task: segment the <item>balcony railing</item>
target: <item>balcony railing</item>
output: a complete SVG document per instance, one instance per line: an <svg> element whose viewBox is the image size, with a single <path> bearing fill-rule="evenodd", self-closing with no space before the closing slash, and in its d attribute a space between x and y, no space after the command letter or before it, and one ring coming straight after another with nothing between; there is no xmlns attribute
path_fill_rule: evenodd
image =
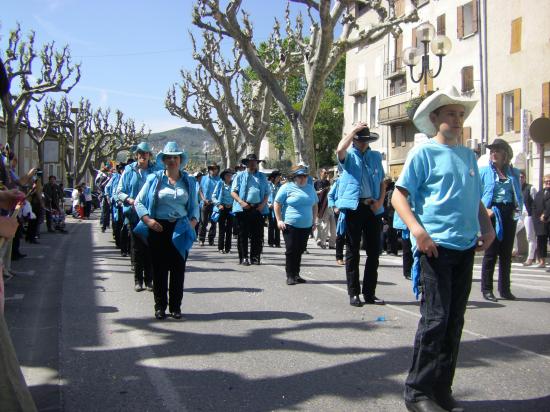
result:
<svg viewBox="0 0 550 412"><path fill-rule="evenodd" d="M348 95L354 96L357 95L363 94L367 92L367 79L366 77L364 78L357 78L348 82Z"/></svg>
<svg viewBox="0 0 550 412"><path fill-rule="evenodd" d="M384 79L389 80L399 76L402 76L406 74L401 57L399 57L384 63Z"/></svg>

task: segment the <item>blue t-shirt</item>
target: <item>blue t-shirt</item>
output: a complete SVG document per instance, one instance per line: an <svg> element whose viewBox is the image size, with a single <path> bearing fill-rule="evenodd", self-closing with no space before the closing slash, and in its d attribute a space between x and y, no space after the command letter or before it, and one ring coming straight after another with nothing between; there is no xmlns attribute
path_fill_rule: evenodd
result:
<svg viewBox="0 0 550 412"><path fill-rule="evenodd" d="M245 201L250 204L256 204L261 203L262 199L260 197L260 187L259 178L253 174L249 174L247 181L247 186L246 197Z"/></svg>
<svg viewBox="0 0 550 412"><path fill-rule="evenodd" d="M466 250L476 245L479 229L478 214L482 191L481 182L476 158L473 151L462 146L448 146L431 140L415 148L410 152L396 186L406 189L410 196L410 200L414 207L414 212L418 220L436 244L453 250ZM414 245L416 240L411 237Z"/></svg>
<svg viewBox="0 0 550 412"><path fill-rule="evenodd" d="M313 186L309 184L301 187L293 182L289 182L279 189L275 198L275 202L282 204L282 212L284 223L299 228L308 228L312 226L313 220L312 207L317 203L318 199L317 195Z"/></svg>
<svg viewBox="0 0 550 412"><path fill-rule="evenodd" d="M512 203L514 198L512 182L510 178L507 178L503 180L496 180L493 193L493 197L492 204L499 203Z"/></svg>
<svg viewBox="0 0 550 412"><path fill-rule="evenodd" d="M187 204L189 200L189 195L185 186L181 179L178 180L175 185L171 185L168 180L167 176L163 175L158 193L158 198L156 210L156 218L171 220L178 219L187 215Z"/></svg>

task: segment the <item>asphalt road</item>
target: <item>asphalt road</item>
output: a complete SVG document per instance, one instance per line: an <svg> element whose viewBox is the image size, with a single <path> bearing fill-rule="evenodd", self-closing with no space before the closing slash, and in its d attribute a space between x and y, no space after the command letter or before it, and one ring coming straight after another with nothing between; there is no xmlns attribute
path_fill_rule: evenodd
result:
<svg viewBox="0 0 550 412"><path fill-rule="evenodd" d="M43 234L39 245L22 245L28 257L12 264L18 274L7 282L6 316L23 371L40 411L255 411L290 410L325 411L405 411L402 399L403 382L410 363L413 339L419 314L409 282L402 277L400 257L382 257L377 295L389 303L384 306L349 307L343 267L336 266L332 251L319 249L310 241L310 254L303 257L302 275L309 283L290 287L285 284L283 249L266 248L263 266L240 267L235 253L221 256L213 247L193 247L188 261L183 308L185 320L154 320L153 299L151 292L134 293L128 258L120 257L109 232L102 234L96 221L75 222L69 218L69 234ZM513 289L518 301L484 302L479 291L479 264L475 274L453 392L469 411L550 411L550 274L544 270L513 265Z"/></svg>

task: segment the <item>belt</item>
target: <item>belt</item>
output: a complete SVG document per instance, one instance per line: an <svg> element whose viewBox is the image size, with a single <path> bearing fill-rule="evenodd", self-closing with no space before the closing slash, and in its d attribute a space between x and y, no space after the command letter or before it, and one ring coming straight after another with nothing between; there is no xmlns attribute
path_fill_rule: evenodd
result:
<svg viewBox="0 0 550 412"><path fill-rule="evenodd" d="M375 203L375 200L371 198L360 198L359 201L359 203L370 206L371 205Z"/></svg>

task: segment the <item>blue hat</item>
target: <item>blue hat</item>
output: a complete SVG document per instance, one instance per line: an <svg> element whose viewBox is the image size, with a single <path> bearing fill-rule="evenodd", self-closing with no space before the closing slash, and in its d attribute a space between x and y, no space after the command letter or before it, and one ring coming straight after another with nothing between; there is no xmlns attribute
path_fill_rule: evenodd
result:
<svg viewBox="0 0 550 412"><path fill-rule="evenodd" d="M137 146L133 146L131 147L135 150L132 150L134 153L139 151L144 152L153 153L152 149L147 142L141 142Z"/></svg>
<svg viewBox="0 0 550 412"><path fill-rule="evenodd" d="M292 178L293 177L300 176L308 176L309 174L307 169L303 167L300 167L300 168L291 173Z"/></svg>
<svg viewBox="0 0 550 412"><path fill-rule="evenodd" d="M180 156L181 161L180 166L181 170L187 164L188 160L188 155L183 150L179 149L177 143L172 141L173 142L167 142L163 150L158 153L156 157L157 164L163 163L163 158L165 155L176 156Z"/></svg>

